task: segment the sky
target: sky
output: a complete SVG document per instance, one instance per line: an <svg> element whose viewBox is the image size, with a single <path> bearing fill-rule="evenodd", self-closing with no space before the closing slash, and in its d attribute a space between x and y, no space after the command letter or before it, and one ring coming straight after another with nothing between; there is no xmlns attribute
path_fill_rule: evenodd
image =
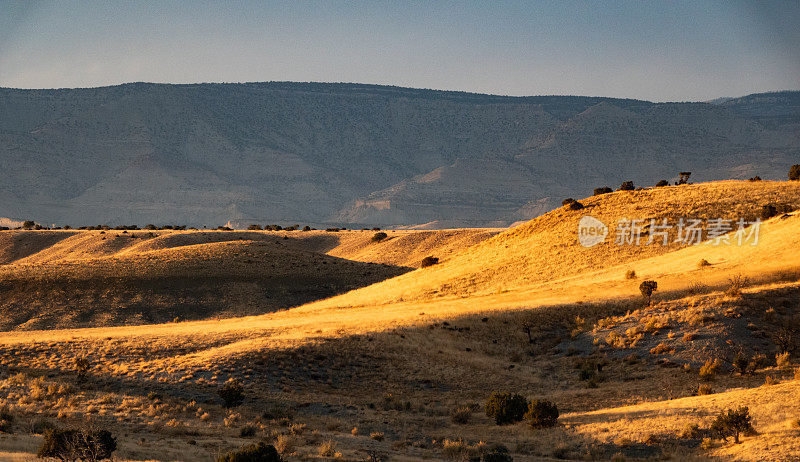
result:
<svg viewBox="0 0 800 462"><path fill-rule="evenodd" d="M547 94L625 97L659 101L700 101L765 91L800 89L800 1L570 1L371 1L182 1L28 1L0 0L0 87L29 88L95 87L138 81L172 83L278 81L354 82L522 96Z"/></svg>

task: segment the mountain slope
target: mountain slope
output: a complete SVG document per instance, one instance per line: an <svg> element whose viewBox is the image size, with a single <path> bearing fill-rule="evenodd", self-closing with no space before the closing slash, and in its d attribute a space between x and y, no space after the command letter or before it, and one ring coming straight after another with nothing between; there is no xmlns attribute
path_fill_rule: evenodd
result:
<svg viewBox="0 0 800 462"><path fill-rule="evenodd" d="M264 222L356 222L375 225L416 225L441 219L450 226L502 225L529 219L558 204L563 197L585 195L594 187L632 180L648 184L690 169L698 180L760 177L782 179L798 154L796 92L780 93L781 97L752 95L716 105L704 103L660 104L633 100L568 96L510 97L368 85L277 83L171 85L137 83L103 88L60 90L0 90L0 216L35 219L43 223L78 224L111 223L217 225L229 220Z"/></svg>

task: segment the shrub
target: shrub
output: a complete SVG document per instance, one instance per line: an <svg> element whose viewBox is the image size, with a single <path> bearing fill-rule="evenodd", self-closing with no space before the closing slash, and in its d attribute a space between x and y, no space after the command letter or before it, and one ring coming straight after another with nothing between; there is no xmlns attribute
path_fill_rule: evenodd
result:
<svg viewBox="0 0 800 462"><path fill-rule="evenodd" d="M756 176L749 179L750 182L755 182L762 181L762 180L760 176Z"/></svg>
<svg viewBox="0 0 800 462"><path fill-rule="evenodd" d="M375 431L377 432L371 432L369 436L370 436L370 438L376 441L383 441L385 435L383 432L379 432Z"/></svg>
<svg viewBox="0 0 800 462"><path fill-rule="evenodd" d="M751 433L755 432L752 423L748 407L744 406L740 406L737 410L729 409L722 411L715 419L712 423L710 428L713 433L725 441L731 436L734 438L734 442L738 444L740 433Z"/></svg>
<svg viewBox="0 0 800 462"><path fill-rule="evenodd" d="M528 401L522 396L517 394L497 392L493 392L488 399L485 405L485 412L487 416L493 418L497 425L501 425L518 422L522 420L528 408Z"/></svg>
<svg viewBox="0 0 800 462"><path fill-rule="evenodd" d="M698 439L702 436L702 432L698 424L687 424L682 431L681 437L685 439Z"/></svg>
<svg viewBox="0 0 800 462"><path fill-rule="evenodd" d="M716 375L719 371L721 364L718 359L708 359L704 365L700 368L699 373L700 378L704 380L710 380L714 379Z"/></svg>
<svg viewBox="0 0 800 462"><path fill-rule="evenodd" d="M318 450L319 455L323 457L334 457L337 453L337 446L335 442L331 440L327 440L319 445Z"/></svg>
<svg viewBox="0 0 800 462"><path fill-rule="evenodd" d="M697 263L698 268L702 268L707 267L711 265L709 261L705 259L701 259L700 261L699 259L698 265Z"/></svg>
<svg viewBox="0 0 800 462"><path fill-rule="evenodd" d="M567 198L562 201L562 206L567 206L572 203L576 202L575 199L571 198Z"/></svg>
<svg viewBox="0 0 800 462"><path fill-rule="evenodd" d="M631 181L627 181L622 183L619 189L621 191L631 191L635 190L635 187L633 182Z"/></svg>
<svg viewBox="0 0 800 462"><path fill-rule="evenodd" d="M701 384L698 386L697 395L700 395L698 396L713 394L714 392L713 388L710 385L706 384Z"/></svg>
<svg viewBox="0 0 800 462"><path fill-rule="evenodd" d="M742 289L749 284L749 279L740 275L736 275L729 279L729 286L724 293L729 296L737 296L741 295Z"/></svg>
<svg viewBox="0 0 800 462"><path fill-rule="evenodd" d="M82 356L78 356L80 357L76 357L74 361L77 375L80 382L85 381L90 368L90 364L87 358Z"/></svg>
<svg viewBox="0 0 800 462"><path fill-rule="evenodd" d="M627 270L625 276L626 279L635 279L637 276L635 271L633 270Z"/></svg>
<svg viewBox="0 0 800 462"><path fill-rule="evenodd" d="M513 458L511 456L507 447L497 444L499 445L493 445L482 457L482 462L513 462Z"/></svg>
<svg viewBox="0 0 800 462"><path fill-rule="evenodd" d="M225 407L234 407L240 405L244 400L243 388L240 382L235 379L231 379L224 384L218 391L218 395L223 399Z"/></svg>
<svg viewBox="0 0 800 462"><path fill-rule="evenodd" d="M263 229L260 225L254 224L252 224L248 226L248 230L261 230Z"/></svg>
<svg viewBox="0 0 800 462"><path fill-rule="evenodd" d="M255 436L256 432L256 427L255 427L251 425L247 425L243 427L242 427L240 431L240 437L243 438L249 438Z"/></svg>
<svg viewBox="0 0 800 462"><path fill-rule="evenodd" d="M579 210L584 208L584 205L581 203L577 201L570 202L567 206L569 210Z"/></svg>
<svg viewBox="0 0 800 462"><path fill-rule="evenodd" d="M788 352L784 352L776 355L776 364L779 368L783 369L787 369L791 367L791 363L790 356Z"/></svg>
<svg viewBox="0 0 800 462"><path fill-rule="evenodd" d="M10 433L12 424L14 420L14 416L6 406L0 408L0 432L6 433Z"/></svg>
<svg viewBox="0 0 800 462"><path fill-rule="evenodd" d="M428 267L433 265L438 264L439 260L438 257L428 256L421 261L420 266L422 268Z"/></svg>
<svg viewBox="0 0 800 462"><path fill-rule="evenodd" d="M66 461L76 460L97 461L110 458L117 447L116 440L109 431L105 430L52 429L45 432L44 438L37 454L39 458L55 458Z"/></svg>
<svg viewBox="0 0 800 462"><path fill-rule="evenodd" d="M679 178L678 185L683 184L687 184L690 176L691 176L691 172L679 172L680 180Z"/></svg>
<svg viewBox="0 0 800 462"><path fill-rule="evenodd" d="M281 462L282 460L274 446L262 442L251 444L243 447L238 450L232 451L217 458L217 462Z"/></svg>
<svg viewBox="0 0 800 462"><path fill-rule="evenodd" d="M372 236L371 241L374 242L379 242L387 238L388 237L387 233L383 232L377 232Z"/></svg>
<svg viewBox="0 0 800 462"><path fill-rule="evenodd" d="M464 424L468 424L471 418L472 411L470 407L466 406L462 406L453 410L451 414L451 419L453 423L464 425Z"/></svg>
<svg viewBox="0 0 800 462"><path fill-rule="evenodd" d="M594 195L600 195L614 192L611 188L606 186L607 187L602 187L594 189L593 194Z"/></svg>
<svg viewBox="0 0 800 462"><path fill-rule="evenodd" d="M36 225L34 221L29 220L25 220L22 225L22 229L29 230L33 229Z"/></svg>
<svg viewBox="0 0 800 462"><path fill-rule="evenodd" d="M546 400L533 400L529 405L528 410L524 416L532 428L541 428L552 427L556 425L559 414L557 407L554 403Z"/></svg>
<svg viewBox="0 0 800 462"><path fill-rule="evenodd" d="M790 168L788 176L790 180L795 181L800 180L800 164L796 165L794 165Z"/></svg>
<svg viewBox="0 0 800 462"><path fill-rule="evenodd" d="M733 362L734 367L739 371L741 375L745 375L749 372L749 368L751 363L750 358L747 357L743 351L739 351L736 355Z"/></svg>
<svg viewBox="0 0 800 462"><path fill-rule="evenodd" d="M662 187L669 186L669 182L666 180L660 180L656 185L656 187Z"/></svg>
<svg viewBox="0 0 800 462"><path fill-rule="evenodd" d="M650 280L645 280L640 284L639 288L642 295L649 300L652 296L653 292L657 290L657 282Z"/></svg>
<svg viewBox="0 0 800 462"><path fill-rule="evenodd" d="M311 227L307 225L303 227L302 230L303 231L308 232L306 231L311 231Z"/></svg>
<svg viewBox="0 0 800 462"><path fill-rule="evenodd" d="M778 214L777 209L774 205L770 204L769 204L762 206L760 218L763 220L767 220L777 215Z"/></svg>
<svg viewBox="0 0 800 462"><path fill-rule="evenodd" d="M279 454L284 455L289 454L293 452L297 444L296 439L291 435L279 435L275 438L274 445Z"/></svg>
<svg viewBox="0 0 800 462"><path fill-rule="evenodd" d="M33 434L39 435L43 435L49 430L55 430L56 428L55 424L44 418L40 417L35 420L29 424L28 430Z"/></svg>

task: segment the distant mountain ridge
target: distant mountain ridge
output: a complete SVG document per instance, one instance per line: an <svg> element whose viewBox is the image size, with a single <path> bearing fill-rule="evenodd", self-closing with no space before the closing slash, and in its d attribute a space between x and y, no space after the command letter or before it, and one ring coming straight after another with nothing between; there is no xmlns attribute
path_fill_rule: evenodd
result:
<svg viewBox="0 0 800 462"><path fill-rule="evenodd" d="M563 197L587 195L597 186L618 186L624 179L647 185L689 169L697 181L758 176L767 179L784 179L789 166L800 159L800 92L763 93L711 103L653 103L639 100L575 96L514 97L360 84L271 82L265 83L180 85L135 83L103 88L43 90L0 89L0 216L61 224L179 224L215 226L229 221L271 223L336 223L350 225L498 226L532 218L558 205Z"/></svg>

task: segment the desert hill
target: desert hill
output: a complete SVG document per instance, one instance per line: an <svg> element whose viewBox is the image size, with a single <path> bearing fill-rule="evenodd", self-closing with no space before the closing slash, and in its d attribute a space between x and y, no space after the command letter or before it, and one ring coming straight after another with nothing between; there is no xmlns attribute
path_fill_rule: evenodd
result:
<svg viewBox="0 0 800 462"><path fill-rule="evenodd" d="M6 265L0 265L0 317L2 329L35 329L134 324L251 315L287 308L347 291L407 272L432 251L443 258L453 252L497 234L498 230L391 231L382 242L373 242L375 232L357 231L324 232L216 231L82 231L42 230L38 231L7 231L0 233L0 248Z"/></svg>
<svg viewBox="0 0 800 462"><path fill-rule="evenodd" d="M792 340L800 330L800 258L796 234L800 217L795 211L762 222L757 246L707 242L694 246L623 247L608 243L585 249L577 243L577 219L587 213L609 223L624 217L756 217L765 203L797 204L797 183L725 181L578 198L587 208L579 210L560 209L450 254L439 263L340 296L260 316L134 326L0 333L0 384L16 436L0 434L0 447L19 456L32 453L41 439L32 429L37 418L70 425L88 419L119 434L121 460L213 460L218 453L264 438L278 446L287 459L337 456L344 461L386 456L399 460L442 459L461 460L487 453L494 444L503 444L516 461L564 459L676 459L793 460L800 456L800 435L796 427L800 384L793 375L800 349ZM488 394L495 390L521 393L528 399L545 398L559 405L558 426L538 430L523 423L497 426L481 411ZM264 243L251 239L171 247L131 254L143 259L153 251L167 256L211 252L225 257L215 262L246 272L233 248L270 244L274 236L265 232ZM748 405L758 435L745 434L742 445L711 438L710 424L720 410ZM243 403L226 409L217 391L231 378L242 384ZM123 252L103 259L92 271L101 273L134 261ZM658 282L658 289L649 303L639 293L639 284L648 278ZM16 272L42 265L73 265L66 259L6 266ZM89 360L84 382L76 377L76 356ZM365 232L351 244L362 249L373 233ZM406 236L388 232L387 247ZM407 231L413 242L431 242ZM313 244L333 252L332 242ZM745 367L739 371L737 355L745 357ZM469 236L441 240L444 246ZM437 254L432 243L423 253ZM201 270L189 261L186 271Z"/></svg>
<svg viewBox="0 0 800 462"><path fill-rule="evenodd" d="M800 185L795 182L760 182L728 181L647 189L642 191L622 191L581 199L584 209L573 211L563 207L507 231L453 256L441 264L424 270L424 277L416 272L325 301L325 306L386 304L400 301L462 298L468 296L502 293L512 297L513 292L541 284L630 262L631 269L638 269L633 262L679 249L682 244L676 243L678 219L701 219L706 228L710 219L729 219L734 227L737 220L744 219L750 222L759 218L763 206L769 204L788 204L800 209ZM616 228L620 219L640 219L644 228L649 227L651 218L660 224L664 219L673 226L669 231L668 245L662 245L662 238L658 237L648 246L649 235L645 228L639 245L616 245ZM601 220L609 229L609 235L604 243L587 249L577 244L578 222L585 214Z"/></svg>
<svg viewBox="0 0 800 462"><path fill-rule="evenodd" d="M557 206L564 197L588 195L597 186L615 186L625 179L637 179L645 186L689 169L698 181L732 178L782 179L799 154L797 92L752 95L719 103L656 103L626 99L568 96L510 97L368 85L274 82L270 83L173 85L137 83L103 88L46 90L0 89L0 217L36 220L43 224L154 224L219 225L229 220L264 223L361 223L371 225L411 226L438 220L450 227L506 225L534 217Z"/></svg>

